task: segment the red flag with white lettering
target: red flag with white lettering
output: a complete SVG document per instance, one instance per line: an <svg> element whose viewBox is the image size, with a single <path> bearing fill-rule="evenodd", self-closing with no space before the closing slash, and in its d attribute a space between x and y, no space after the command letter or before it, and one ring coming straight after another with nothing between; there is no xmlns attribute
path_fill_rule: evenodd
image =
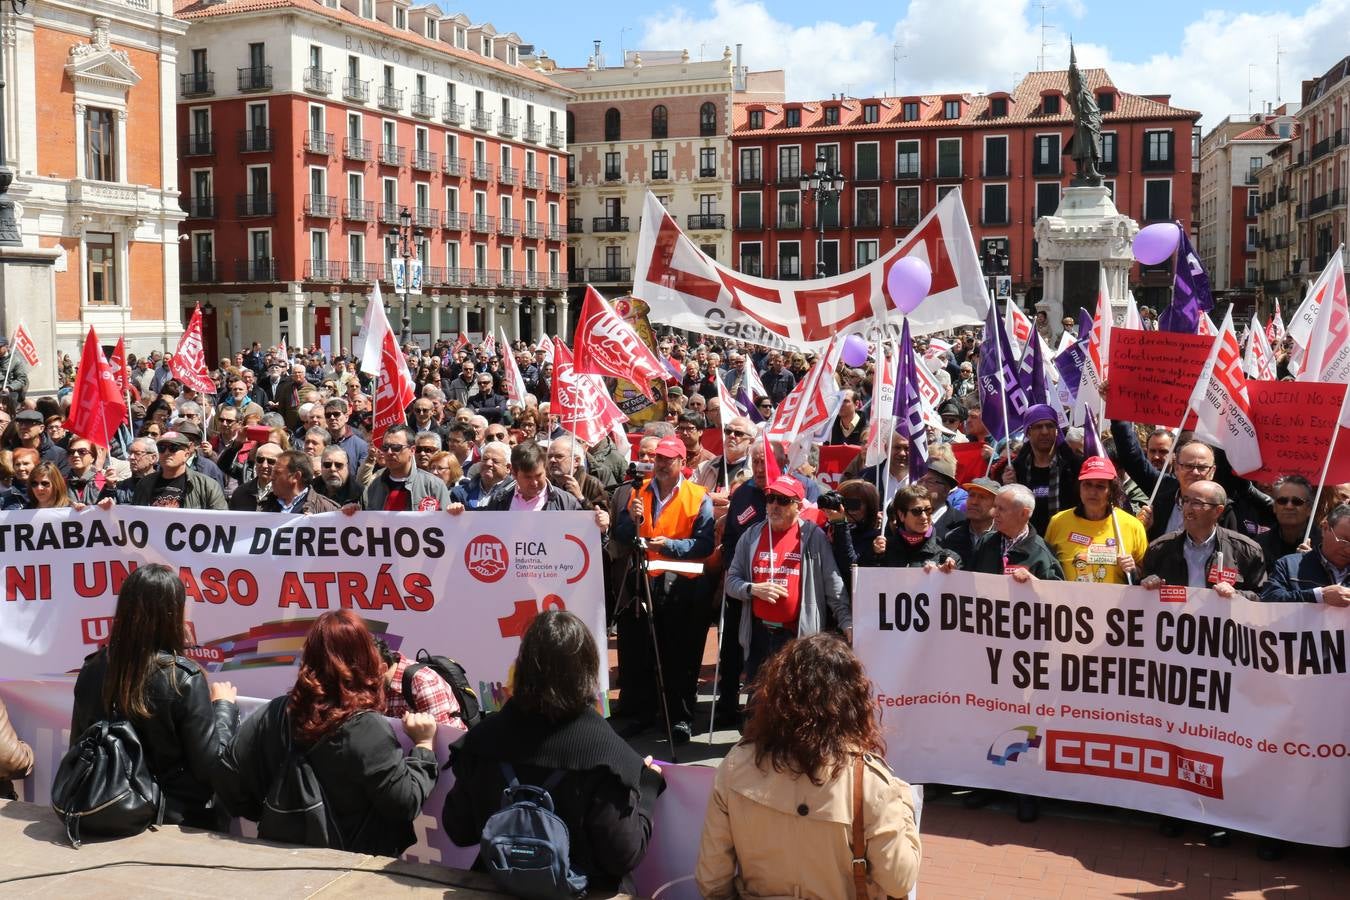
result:
<svg viewBox="0 0 1350 900"><path fill-rule="evenodd" d="M39 358L36 346L23 324L21 322L17 327L14 335L13 346L14 351L22 354L27 363L31 367L36 367L39 363Z"/></svg>
<svg viewBox="0 0 1350 900"><path fill-rule="evenodd" d="M66 430L89 440L99 447L109 447L116 430L128 413L122 393L118 390L111 368L100 347L92 327L86 337L71 398L71 404L65 424Z"/></svg>
<svg viewBox="0 0 1350 900"><path fill-rule="evenodd" d="M1246 377L1242 370L1242 355L1235 335L1230 308L1214 340L1214 344L1190 399L1190 408L1197 413L1196 436L1223 448L1236 472L1248 472L1261 468L1262 458L1257 431L1253 421Z"/></svg>
<svg viewBox="0 0 1350 900"><path fill-rule="evenodd" d="M574 349L573 368L578 374L608 376L625 379L633 383L649 401L655 399L650 384L651 380L665 380L666 370L660 360L637 334L633 326L619 316L599 294L588 284L574 335Z"/></svg>
<svg viewBox="0 0 1350 900"><path fill-rule="evenodd" d="M202 315L199 303L195 308L187 328L184 332L170 362L170 371L180 382L198 392L214 394L217 388L210 376L206 364L202 336Z"/></svg>
<svg viewBox="0 0 1350 900"><path fill-rule="evenodd" d="M573 355L560 339L555 338L552 390L550 412L559 417L563 428L587 444L594 443L627 418L613 402L599 377L575 372Z"/></svg>

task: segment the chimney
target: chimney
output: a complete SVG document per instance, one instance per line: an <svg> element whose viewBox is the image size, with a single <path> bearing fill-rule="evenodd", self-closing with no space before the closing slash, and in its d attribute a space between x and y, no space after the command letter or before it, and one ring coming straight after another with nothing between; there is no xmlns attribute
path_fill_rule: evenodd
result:
<svg viewBox="0 0 1350 900"><path fill-rule="evenodd" d="M597 69L603 69L605 66L605 62L604 57L601 51L601 46L602 42L599 40L593 40L594 50L594 56L595 64Z"/></svg>
<svg viewBox="0 0 1350 900"><path fill-rule="evenodd" d="M733 72L733 90L737 92L743 92L747 89L748 73L746 68L742 63L742 51L743 45L737 42L735 52L735 66Z"/></svg>

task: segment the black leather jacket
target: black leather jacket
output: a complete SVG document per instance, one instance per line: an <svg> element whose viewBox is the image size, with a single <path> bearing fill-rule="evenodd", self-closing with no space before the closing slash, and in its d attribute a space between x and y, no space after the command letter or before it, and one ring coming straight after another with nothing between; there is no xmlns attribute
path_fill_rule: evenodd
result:
<svg viewBox="0 0 1350 900"><path fill-rule="evenodd" d="M146 751L148 763L165 796L166 823L215 828L224 827L223 810L211 803L222 770L219 761L239 722L238 706L230 701L210 701L206 676L194 661L161 652L146 685L149 719L131 721ZM107 651L101 650L87 657L77 679L71 729L72 746L92 724L109 716L102 697L107 668Z"/></svg>

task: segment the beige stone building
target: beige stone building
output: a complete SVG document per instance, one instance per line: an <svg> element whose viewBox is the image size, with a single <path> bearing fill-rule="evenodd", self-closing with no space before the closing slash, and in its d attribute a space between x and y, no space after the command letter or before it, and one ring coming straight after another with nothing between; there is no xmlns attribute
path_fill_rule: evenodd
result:
<svg viewBox="0 0 1350 900"><path fill-rule="evenodd" d="M1341 59L1320 77L1303 82L1302 107L1298 114L1300 133L1296 146L1294 179L1297 186L1299 204L1296 209L1296 275L1303 284L1316 278L1332 252L1347 239L1347 193L1350 188L1350 55Z"/></svg>
<svg viewBox="0 0 1350 900"><path fill-rule="evenodd" d="M548 74L577 97L568 104L569 187L567 205L569 291L575 303L589 282L609 298L630 292L643 198L650 189L706 253L724 263L731 263L732 160L730 138L733 102L754 99L783 101L785 76L781 70L751 73L739 65L729 46L716 61L693 61L687 51L629 51L620 66L606 66L598 44L585 69L559 69Z"/></svg>
<svg viewBox="0 0 1350 900"><path fill-rule="evenodd" d="M1266 155L1265 163L1257 174L1260 203L1257 224L1259 235L1256 264L1260 278L1258 312L1263 321L1267 321L1277 299L1285 317L1298 305L1301 289L1294 275L1294 262L1297 257L1296 214L1298 195L1294 179L1299 129L1296 123L1287 139L1280 141Z"/></svg>

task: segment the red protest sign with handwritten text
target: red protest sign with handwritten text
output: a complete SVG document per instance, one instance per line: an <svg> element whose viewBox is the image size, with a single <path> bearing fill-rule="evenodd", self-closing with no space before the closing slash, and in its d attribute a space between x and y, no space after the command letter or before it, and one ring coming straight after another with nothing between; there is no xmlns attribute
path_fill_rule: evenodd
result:
<svg viewBox="0 0 1350 900"><path fill-rule="evenodd" d="M1254 481L1269 482L1281 475L1300 474L1316 484L1321 477L1346 389L1346 385L1311 382L1271 381L1247 381L1253 421L1258 433L1263 466L1259 471L1240 474ZM1326 484L1350 483L1350 429L1341 429L1327 474Z"/></svg>
<svg viewBox="0 0 1350 900"><path fill-rule="evenodd" d="M1169 332L1113 328L1111 334L1106 415L1110 419L1174 427L1180 422L1213 343L1213 337Z"/></svg>

